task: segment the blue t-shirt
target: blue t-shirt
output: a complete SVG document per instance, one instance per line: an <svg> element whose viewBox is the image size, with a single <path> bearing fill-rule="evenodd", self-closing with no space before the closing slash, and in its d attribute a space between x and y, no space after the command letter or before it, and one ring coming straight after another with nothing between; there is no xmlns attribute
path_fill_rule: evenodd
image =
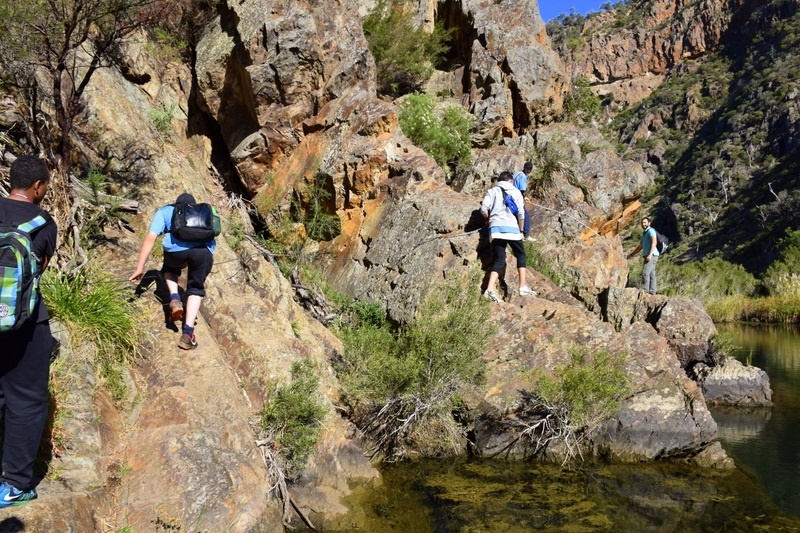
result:
<svg viewBox="0 0 800 533"><path fill-rule="evenodd" d="M652 238L656 236L656 230L651 226L643 233L641 241L642 247L642 257L646 257L650 254L650 250L652 243ZM656 247L652 251L652 255L656 256L660 255Z"/></svg>
<svg viewBox="0 0 800 533"><path fill-rule="evenodd" d="M527 187L528 177L523 171L518 171L514 176L513 184L518 190L522 191L526 191Z"/></svg>
<svg viewBox="0 0 800 533"><path fill-rule="evenodd" d="M182 241L173 237L169 230L174 209L174 205L168 205L159 209L154 216L150 226L149 231L159 235L165 234L162 244L163 248L166 252L175 252L182 251L205 245L213 254L216 244L215 239L202 243Z"/></svg>

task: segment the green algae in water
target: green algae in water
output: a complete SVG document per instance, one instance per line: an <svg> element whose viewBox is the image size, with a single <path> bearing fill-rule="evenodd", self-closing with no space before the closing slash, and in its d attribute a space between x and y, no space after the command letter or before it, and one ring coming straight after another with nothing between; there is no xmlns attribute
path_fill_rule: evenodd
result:
<svg viewBox="0 0 800 533"><path fill-rule="evenodd" d="M536 463L460 459L453 460L426 460L388 465L382 469L383 482L356 488L347 503L352 511L341 519L321 525L323 531L414 532L480 532L535 531L566 532L703 532L800 531L800 521L783 515L759 487L739 471L721 471L664 463L650 463L626 465L584 465L571 469Z"/></svg>

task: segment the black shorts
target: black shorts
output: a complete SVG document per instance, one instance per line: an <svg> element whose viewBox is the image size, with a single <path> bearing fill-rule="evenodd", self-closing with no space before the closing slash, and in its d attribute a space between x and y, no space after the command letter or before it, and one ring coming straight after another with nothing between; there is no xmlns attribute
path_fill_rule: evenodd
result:
<svg viewBox="0 0 800 533"><path fill-rule="evenodd" d="M488 271L500 273L505 269L506 263L506 246L510 247L517 261L517 268L526 268L526 257L523 242L518 240L493 239L491 242L491 247L493 254L493 259Z"/></svg>
<svg viewBox="0 0 800 533"><path fill-rule="evenodd" d="M204 283L213 266L213 254L205 245L178 252L164 252L164 259L161 271L163 273L172 273L180 276L182 269L188 267L186 293L188 295L192 295L205 296L205 292Z"/></svg>

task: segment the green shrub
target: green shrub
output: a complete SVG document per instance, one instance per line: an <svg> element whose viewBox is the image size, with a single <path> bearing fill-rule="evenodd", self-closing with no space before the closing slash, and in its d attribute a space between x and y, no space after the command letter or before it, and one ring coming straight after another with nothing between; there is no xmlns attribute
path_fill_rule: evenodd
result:
<svg viewBox="0 0 800 533"><path fill-rule="evenodd" d="M585 78L579 77L574 80L572 90L566 97L564 103L564 116L569 120L577 120L585 124L589 124L600 115L601 109L601 99L591 91L591 87L589 81Z"/></svg>
<svg viewBox="0 0 800 533"><path fill-rule="evenodd" d="M291 370L291 383L281 386L273 386L261 414L261 427L267 432L272 443L276 448L282 461L285 475L288 479L294 479L301 474L309 456L313 451L319 436L320 425L325 415L325 410L317 395L319 380L314 371L313 364L307 359L293 363Z"/></svg>
<svg viewBox="0 0 800 533"><path fill-rule="evenodd" d="M291 199L291 209L278 212L272 217L273 221L269 226L267 236L261 236L266 247L274 254L278 256L278 266L286 277L296 268L308 260L303 253L309 240L326 240L334 238L341 230L341 220L335 212L335 204L330 200L331 194L326 188L327 177L320 173L303 189L297 189Z"/></svg>
<svg viewBox="0 0 800 533"><path fill-rule="evenodd" d="M175 117L176 107L174 104L168 105L161 103L158 108L151 108L148 112L148 117L156 131L165 139L170 139L173 131L171 121Z"/></svg>
<svg viewBox="0 0 800 533"><path fill-rule="evenodd" d="M763 282L770 295L777 296L800 296L800 231L791 231L778 242L779 257L768 268L764 276Z"/></svg>
<svg viewBox="0 0 800 533"><path fill-rule="evenodd" d="M450 33L438 23L432 33L428 33L414 25L415 12L411 9L405 9L401 3L389 4L381 0L363 21L362 26L370 51L375 59L379 92L397 97L418 90L430 77L433 72L433 67L442 60L449 48Z"/></svg>
<svg viewBox="0 0 800 533"><path fill-rule="evenodd" d="M544 198L552 190L557 174L561 175L570 182L574 181L576 175L575 162L566 149L559 146L554 142L550 142L543 145L537 145L528 155L528 159L533 163L533 171L529 178L528 190L534 198Z"/></svg>
<svg viewBox="0 0 800 533"><path fill-rule="evenodd" d="M231 218L228 222L227 230L224 234L225 240L232 250L237 250L239 246L247 237L247 232L244 223L240 220L236 218Z"/></svg>
<svg viewBox="0 0 800 533"><path fill-rule="evenodd" d="M542 376L537 384L535 392L546 404L565 407L569 415L569 421L576 431L591 427L616 412L621 402L630 392L629 376L621 369L626 357L621 354L612 354L606 351L598 351L592 355L591 360L587 361L588 353L586 349L576 348L571 350L572 360L570 364L557 367L553 376Z"/></svg>
<svg viewBox="0 0 800 533"><path fill-rule="evenodd" d="M526 263L528 267L538 272L548 278L555 284L561 286L562 282L564 281L555 261L547 255L542 253L539 245L526 240L524 244L526 255Z"/></svg>
<svg viewBox="0 0 800 533"><path fill-rule="evenodd" d="M354 319L341 325L339 332L345 346L343 360L337 368L347 401L352 406L355 421L374 443L373 454L381 454L389 460L404 455L408 446L442 449L455 439L459 432L451 412L459 403L460 393L484 381L485 364L481 356L494 329L488 321L489 305L480 297L478 273L453 280L451 284L432 287L423 299L414 322L395 331L375 305L360 306L353 309Z"/></svg>
<svg viewBox="0 0 800 533"><path fill-rule="evenodd" d="M41 280L41 290L50 315L61 322L69 329L71 341L76 344L90 342L96 347L96 357L94 363L115 401L119 402L124 398L126 391L123 368L126 362L137 354L140 347L141 326L127 300L123 286L108 276L85 268L73 275L48 269Z"/></svg>
<svg viewBox="0 0 800 533"><path fill-rule="evenodd" d="M302 220L309 238L318 241L328 240L339 234L341 230L341 220L335 212L334 206L325 204L331 204L332 193L325 188L325 182L330 180L321 174L317 174L316 178L305 190L305 200L302 204L303 211Z"/></svg>
<svg viewBox="0 0 800 533"><path fill-rule="evenodd" d="M471 145L470 134L474 127L474 119L459 106L449 106L444 109L440 116L435 113L435 102L430 96L423 94L414 94L409 96L407 100L402 106L399 116L399 122L402 130L412 143L421 148L432 157L443 168L466 166L471 162Z"/></svg>
<svg viewBox="0 0 800 533"><path fill-rule="evenodd" d="M706 303L718 298L734 295L754 295L758 287L758 282L755 277L744 269L741 265L737 265L716 257L679 265L671 262L664 256L657 264L657 272L659 292L671 296L679 296L697 298ZM634 279L633 269L630 276L634 286L639 286L641 282Z"/></svg>

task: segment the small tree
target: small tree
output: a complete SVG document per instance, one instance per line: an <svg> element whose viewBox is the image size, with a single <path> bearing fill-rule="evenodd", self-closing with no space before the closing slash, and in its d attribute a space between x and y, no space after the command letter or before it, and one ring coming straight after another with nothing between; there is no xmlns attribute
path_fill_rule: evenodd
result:
<svg viewBox="0 0 800 533"><path fill-rule="evenodd" d="M58 172L52 184L56 196L55 209L60 226L72 242L74 256L82 260L73 270L79 269L86 257L81 248L76 214L79 208L79 197L69 185L72 156L72 137L75 119L82 109L82 98L96 70L110 64L117 53L121 40L156 16L155 0L33 0L22 2L14 0L0 0L0 18L3 22L0 32L0 65L3 85L21 89L27 98L33 119L33 141L57 167ZM38 118L42 115L42 93L52 98L56 128L52 131L44 130Z"/></svg>

